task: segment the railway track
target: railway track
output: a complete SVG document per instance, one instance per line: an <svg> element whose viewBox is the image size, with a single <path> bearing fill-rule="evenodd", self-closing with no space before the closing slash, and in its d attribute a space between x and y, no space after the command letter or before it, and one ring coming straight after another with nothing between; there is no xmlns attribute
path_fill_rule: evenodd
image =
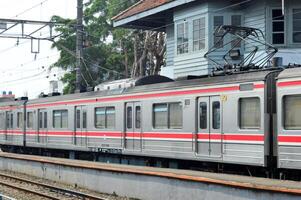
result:
<svg viewBox="0 0 301 200"><path fill-rule="evenodd" d="M23 178L18 177L2 173L0 173L0 185L2 185L17 190L47 199L57 200L66 199L74 199L95 200L105 200L104 198L89 194L80 192L74 190L66 189L47 184L34 181Z"/></svg>

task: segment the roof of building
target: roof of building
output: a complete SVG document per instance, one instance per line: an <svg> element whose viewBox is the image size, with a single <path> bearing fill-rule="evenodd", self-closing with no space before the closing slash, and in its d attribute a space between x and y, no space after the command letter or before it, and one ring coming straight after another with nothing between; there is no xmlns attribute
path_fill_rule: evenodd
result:
<svg viewBox="0 0 301 200"><path fill-rule="evenodd" d="M127 9L120 13L112 19L117 21L134 15L151 9L158 7L162 5L170 2L175 0L141 0L135 4Z"/></svg>

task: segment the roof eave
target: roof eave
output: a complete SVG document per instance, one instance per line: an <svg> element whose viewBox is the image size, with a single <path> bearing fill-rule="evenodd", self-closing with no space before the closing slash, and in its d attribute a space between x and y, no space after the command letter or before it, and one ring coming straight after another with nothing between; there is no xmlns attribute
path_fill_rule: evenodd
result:
<svg viewBox="0 0 301 200"><path fill-rule="evenodd" d="M195 1L197 0L174 0L176 1L172 1L161 6L156 7L152 9L144 11L134 15L118 20L114 20L113 25L115 27L125 27L132 22L155 14L158 13L162 12L166 10L171 9L178 6Z"/></svg>

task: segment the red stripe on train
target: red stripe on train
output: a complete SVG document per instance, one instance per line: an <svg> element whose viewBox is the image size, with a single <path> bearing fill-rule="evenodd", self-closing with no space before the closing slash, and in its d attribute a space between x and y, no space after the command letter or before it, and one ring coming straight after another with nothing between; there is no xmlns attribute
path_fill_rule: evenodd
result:
<svg viewBox="0 0 301 200"><path fill-rule="evenodd" d="M282 142L295 143L301 143L301 136L278 136L278 142Z"/></svg>
<svg viewBox="0 0 301 200"><path fill-rule="evenodd" d="M126 137L140 138L163 139L194 139L195 134L189 133L160 133L152 132L147 133L147 132L143 133L129 132L122 134L124 133L118 132L86 132L80 133L82 132L76 132L78 133L67 131L51 131L47 132L40 132L40 134L42 134L54 136L78 136L101 137L123 137L123 135ZM197 139L202 139L223 140L228 141L232 140L241 141L264 141L264 135L257 135L235 134L218 134L198 133L197 135ZM18 134L22 133L22 131L18 131L14 130L16 131L8 131L7 134ZM25 134L32 135L38 135L39 133L35 131L29 131ZM6 133L3 129L0 133Z"/></svg>
<svg viewBox="0 0 301 200"><path fill-rule="evenodd" d="M292 81L284 82L280 82L276 85L279 87L295 86L301 85L301 80L296 80L298 81Z"/></svg>

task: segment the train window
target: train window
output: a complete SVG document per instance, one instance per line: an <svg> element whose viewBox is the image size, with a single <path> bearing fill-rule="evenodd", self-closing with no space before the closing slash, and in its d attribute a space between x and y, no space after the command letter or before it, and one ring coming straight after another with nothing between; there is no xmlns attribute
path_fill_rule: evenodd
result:
<svg viewBox="0 0 301 200"><path fill-rule="evenodd" d="M27 112L27 128L33 128L33 112Z"/></svg>
<svg viewBox="0 0 301 200"><path fill-rule="evenodd" d="M80 110L76 110L76 128L80 128L81 127L80 122L80 114L81 114Z"/></svg>
<svg viewBox="0 0 301 200"><path fill-rule="evenodd" d="M106 110L106 128L110 129L115 128L115 108L113 107L107 107Z"/></svg>
<svg viewBox="0 0 301 200"><path fill-rule="evenodd" d="M54 111L53 112L53 127L56 128L67 128L68 126L68 110L56 110Z"/></svg>
<svg viewBox="0 0 301 200"><path fill-rule="evenodd" d="M10 127L13 128L13 113L9 114L11 115L10 119L11 119L10 123Z"/></svg>
<svg viewBox="0 0 301 200"><path fill-rule="evenodd" d="M115 107L98 107L100 108L95 108L95 127L98 128L103 129L107 128L110 129L115 128Z"/></svg>
<svg viewBox="0 0 301 200"><path fill-rule="evenodd" d="M239 125L241 129L259 129L260 127L260 99L257 97L251 97L249 98L243 98L239 99Z"/></svg>
<svg viewBox="0 0 301 200"><path fill-rule="evenodd" d="M215 129L220 129L220 102L218 101L216 101L212 103L212 128Z"/></svg>
<svg viewBox="0 0 301 200"><path fill-rule="evenodd" d="M43 113L41 112L39 112L39 117L38 115L39 120L38 118L39 124L39 128L43 128Z"/></svg>
<svg viewBox="0 0 301 200"><path fill-rule="evenodd" d="M95 108L95 127L98 128L104 129L105 127L105 112L106 108L104 107L100 108Z"/></svg>
<svg viewBox="0 0 301 200"><path fill-rule="evenodd" d="M47 128L47 121L48 123L47 116L47 112L44 112L44 128Z"/></svg>
<svg viewBox="0 0 301 200"><path fill-rule="evenodd" d="M183 118L182 120L183 114L182 103L170 103L169 106L169 128L174 129L180 129L182 128Z"/></svg>
<svg viewBox="0 0 301 200"><path fill-rule="evenodd" d="M23 117L23 113L22 112L18 112L17 115L17 128L22 128L23 126L23 120L24 122Z"/></svg>
<svg viewBox="0 0 301 200"><path fill-rule="evenodd" d="M132 107L127 107L127 120L126 118L127 129L131 129L132 127L132 115L133 115L132 111Z"/></svg>
<svg viewBox="0 0 301 200"><path fill-rule="evenodd" d="M205 102L200 102L199 107L199 123L200 129L207 129L207 103Z"/></svg>
<svg viewBox="0 0 301 200"><path fill-rule="evenodd" d="M140 129L141 127L141 106L136 106L135 115L135 127L136 129Z"/></svg>
<svg viewBox="0 0 301 200"><path fill-rule="evenodd" d="M300 130L301 128L301 95L291 95L289 96L284 96L283 101L283 119L284 117L283 124L285 129L290 130Z"/></svg>
<svg viewBox="0 0 301 200"><path fill-rule="evenodd" d="M162 129L163 128L168 128L168 108L166 103L162 103L164 104L154 104L153 109L153 124L154 128Z"/></svg>
<svg viewBox="0 0 301 200"><path fill-rule="evenodd" d="M83 128L86 129L87 127L87 112L85 109L83 112Z"/></svg>

